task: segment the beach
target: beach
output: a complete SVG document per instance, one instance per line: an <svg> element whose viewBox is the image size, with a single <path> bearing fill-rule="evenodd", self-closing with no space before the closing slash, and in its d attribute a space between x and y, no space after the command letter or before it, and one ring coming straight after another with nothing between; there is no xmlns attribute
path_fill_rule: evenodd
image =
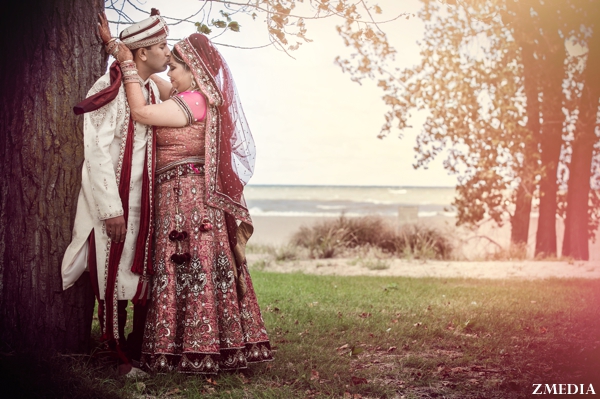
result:
<svg viewBox="0 0 600 399"><path fill-rule="evenodd" d="M460 270L452 274L465 273L464 269L472 269L472 275L482 276L495 275L496 272L485 272L479 269L505 268L501 274L519 276L524 274L517 269L524 268L542 276L546 276L544 270L552 270L552 274L561 277L589 275L580 271L592 268L600 261L600 232L596 234L598 239L589 243L590 260L586 262L559 262L564 230L563 220L557 217L556 225L557 237L557 256L554 262L546 261L528 261L492 266L491 259L496 259L495 254L508 250L510 242L511 225L507 223L500 227L491 221L481 223L477 229L456 226L456 213L451 204L455 195L454 188L446 187L391 187L347 186L249 186L245 191L248 205L254 224L254 234L248 243L255 246L281 247L289 244L291 237L303 226L309 227L317 223L342 216L350 218L370 216L382 217L392 228L400 229L407 224L416 224L435 228L452 241L454 248L452 264ZM527 249L527 259L534 259L534 254L538 215L534 211L531 216ZM395 260L389 272L405 269L401 260ZM558 263L567 271L563 274L555 269ZM453 270L454 266L448 267L439 265L433 268ZM483 262L487 266L477 267L474 262ZM578 263L584 266L573 269ZM433 273L443 275L442 271ZM317 270L307 266L309 270Z"/></svg>
<svg viewBox="0 0 600 399"><path fill-rule="evenodd" d="M497 245L491 242L488 238L505 247L510 245L510 226L506 225L500 228L495 227L490 224L484 226L477 231L472 231L455 227L455 219L444 217L431 217L419 219L415 222L436 227L447 234L454 237L460 247L456 248L457 256L473 260L481 260L485 253L497 250ZM292 236L300 227L313 225L333 216L253 216L255 231L250 241L251 245L283 246L288 244ZM600 262L600 233L597 233L597 238L595 242L589 241L590 262ZM530 223L530 229L528 251L528 256L533 258L537 220L534 216ZM560 220L557 224L557 244L560 251L564 227ZM391 224L401 225L394 217L385 217Z"/></svg>

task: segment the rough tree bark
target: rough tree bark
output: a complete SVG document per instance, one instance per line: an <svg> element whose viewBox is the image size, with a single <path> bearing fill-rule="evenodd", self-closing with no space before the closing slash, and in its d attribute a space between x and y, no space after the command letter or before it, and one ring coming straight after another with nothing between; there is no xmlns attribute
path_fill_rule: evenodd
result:
<svg viewBox="0 0 600 399"><path fill-rule="evenodd" d="M588 231L589 217L589 203L592 157L595 144L599 139L595 132L596 128L600 94L600 77L598 73L600 67L600 25L595 30L588 47L589 53L584 76L584 84L580 101L578 119L574 139L572 143L572 156L569 168L569 174L565 228L562 251L562 256L570 256L576 259L589 260L589 235Z"/></svg>
<svg viewBox="0 0 600 399"><path fill-rule="evenodd" d="M539 218L536 239L535 256L557 256L556 216L557 210L557 173L561 149L563 141L562 134L564 116L562 112L562 85L565 75L565 69L564 64L566 55L564 40L560 38L558 20L559 16L557 3L550 1L540 8L540 16L545 26L545 32L541 38L545 43L544 59L540 62L543 94L542 104L541 149L541 166Z"/></svg>
<svg viewBox="0 0 600 399"><path fill-rule="evenodd" d="M526 110L528 119L527 124L528 136L523 138L524 148L522 169L520 175L520 180L515 199L515 211L511 220L511 244L526 245L528 241L533 194L536 188L535 179L539 151L538 150L540 127L540 106L538 96L538 84L536 63L534 57L534 50L533 45L527 43L528 39L522 38L521 50L524 74L524 85L527 102ZM514 35L519 38L519 34Z"/></svg>
<svg viewBox="0 0 600 399"><path fill-rule="evenodd" d="M44 353L48 351L77 352L87 351L93 310L93 294L85 274L72 289L62 292L60 265L65 248L70 240L76 198L79 188L83 155L82 140L82 119L73 115L72 106L85 96L88 89L105 69L105 60L94 31L97 13L105 8L102 0L21 0L11 2L11 11L1 13L0 40L4 55L0 63L0 147L2 151L0 162L0 320L0 340L3 350Z"/></svg>

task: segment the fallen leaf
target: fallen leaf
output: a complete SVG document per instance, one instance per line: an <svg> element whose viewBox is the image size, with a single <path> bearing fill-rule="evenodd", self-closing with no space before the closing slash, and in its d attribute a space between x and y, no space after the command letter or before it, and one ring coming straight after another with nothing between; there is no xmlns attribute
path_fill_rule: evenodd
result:
<svg viewBox="0 0 600 399"><path fill-rule="evenodd" d="M360 316L358 317L365 318L371 317L371 313L368 313L364 312L358 315Z"/></svg>
<svg viewBox="0 0 600 399"><path fill-rule="evenodd" d="M420 322L415 323L413 326L418 327L422 325L422 323Z"/></svg>
<svg viewBox="0 0 600 399"><path fill-rule="evenodd" d="M180 393L180 389L179 388L175 388L171 390L166 393L166 396L173 395Z"/></svg>
<svg viewBox="0 0 600 399"><path fill-rule="evenodd" d="M392 346L388 348L387 352L389 353L394 352L397 348L396 346Z"/></svg>
<svg viewBox="0 0 600 399"><path fill-rule="evenodd" d="M214 380L210 378L209 378L205 381L208 383L215 386L217 385L217 382Z"/></svg>
<svg viewBox="0 0 600 399"><path fill-rule="evenodd" d="M348 349L349 347L349 345L347 344L345 344L335 349L339 351L340 350Z"/></svg>
<svg viewBox="0 0 600 399"><path fill-rule="evenodd" d="M366 384L368 383L367 379L360 377L352 376L351 379L353 384L355 385Z"/></svg>
<svg viewBox="0 0 600 399"><path fill-rule="evenodd" d="M364 349L359 347L353 346L351 352L351 356L356 356L364 352Z"/></svg>
<svg viewBox="0 0 600 399"><path fill-rule="evenodd" d="M314 370L311 370L311 375L310 379L311 381L316 380L320 379L319 378L319 374L318 371Z"/></svg>
<svg viewBox="0 0 600 399"><path fill-rule="evenodd" d="M540 329L539 330L541 334L545 334L548 330L544 327L540 327Z"/></svg>

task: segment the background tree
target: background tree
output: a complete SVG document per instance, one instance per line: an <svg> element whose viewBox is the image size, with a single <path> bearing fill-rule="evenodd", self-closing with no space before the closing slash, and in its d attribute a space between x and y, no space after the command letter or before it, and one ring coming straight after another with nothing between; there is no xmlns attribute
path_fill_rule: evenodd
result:
<svg viewBox="0 0 600 399"><path fill-rule="evenodd" d="M458 224L476 225L489 217L501 226L507 219L513 223L513 242L526 243L536 162L536 138L527 122L522 54L511 33L498 16L498 6L493 3L481 3L466 11L462 8L446 6L435 1L425 1L420 16L426 22L424 39L421 44L422 62L414 68L400 72L378 62L384 57L367 57L376 61L369 65L371 76L350 60L338 60L339 65L356 79L378 76L380 86L384 91L384 101L390 106L381 136L390 134L394 120L400 130L407 127L412 109L422 109L430 112L422 131L417 138L415 167L424 167L446 148L448 155L443 165L449 172L460 175L454 204L458 213ZM354 40L358 52L364 52L364 47L359 40ZM537 81L532 81L529 91L533 90L537 99ZM523 186L521 176L528 175L528 187ZM472 15L484 15L486 20L473 18ZM520 202L515 199L514 191L519 193Z"/></svg>
<svg viewBox="0 0 600 399"><path fill-rule="evenodd" d="M486 219L491 219L500 225L507 219L512 223L512 243L526 244L532 203L537 191L539 200L539 214L535 253L542 256L556 256L556 219L558 207L558 170L568 145L564 140L571 122L567 117L569 104L564 93L564 84L579 84L578 75L568 77L566 73L567 55L566 46L570 41L581 42L591 25L591 18L581 19L582 15L590 14L593 7L588 0L574 0L570 2L529 0L519 2L500 0L473 0L440 2L425 0L420 17L426 22L425 37L422 43L422 63L408 70L398 71L393 68L394 49L373 45L355 33L345 35L347 42L356 52L347 60L338 59L338 64L357 81L367 78L376 79L384 92L383 100L389 107L380 137L388 135L393 127L407 129L412 109L422 109L431 112L417 140L415 167L423 167L445 149L448 155L444 165L448 171L460 175L455 204L458 214L458 224L477 224ZM584 207L585 216L572 226L594 227L593 212L587 212ZM587 170L585 180L589 175L589 161L580 168ZM386 43L385 33L377 32L382 43ZM597 111L597 100L592 99L591 108ZM572 181L569 185L580 187L579 183ZM585 157L591 159L589 151Z"/></svg>
<svg viewBox="0 0 600 399"><path fill-rule="evenodd" d="M571 161L569 165L569 177L565 226L565 233L562 250L563 256L570 256L576 259L589 259L589 251L588 242L590 235L597 227L597 223L589 224L600 208L598 192L600 184L595 185L596 191L591 190L592 179L597 179L597 176L592 176L592 167L598 168L598 145L600 141L600 135L598 131L598 104L600 97L600 78L597 72L600 68L600 25L597 21L600 16L600 5L596 2L588 2L585 15L588 25L592 27L587 46L588 50L584 76L581 83L581 92L577 99L579 103L576 126L572 143ZM593 165L594 152L596 156L596 165Z"/></svg>

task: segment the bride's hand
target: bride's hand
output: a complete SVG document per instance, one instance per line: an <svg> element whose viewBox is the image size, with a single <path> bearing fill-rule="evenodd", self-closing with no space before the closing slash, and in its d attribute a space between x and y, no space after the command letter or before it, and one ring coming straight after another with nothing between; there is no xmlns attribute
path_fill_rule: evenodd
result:
<svg viewBox="0 0 600 399"><path fill-rule="evenodd" d="M98 33L104 45L106 45L112 37L111 34L108 22L106 16L104 12L98 14Z"/></svg>

